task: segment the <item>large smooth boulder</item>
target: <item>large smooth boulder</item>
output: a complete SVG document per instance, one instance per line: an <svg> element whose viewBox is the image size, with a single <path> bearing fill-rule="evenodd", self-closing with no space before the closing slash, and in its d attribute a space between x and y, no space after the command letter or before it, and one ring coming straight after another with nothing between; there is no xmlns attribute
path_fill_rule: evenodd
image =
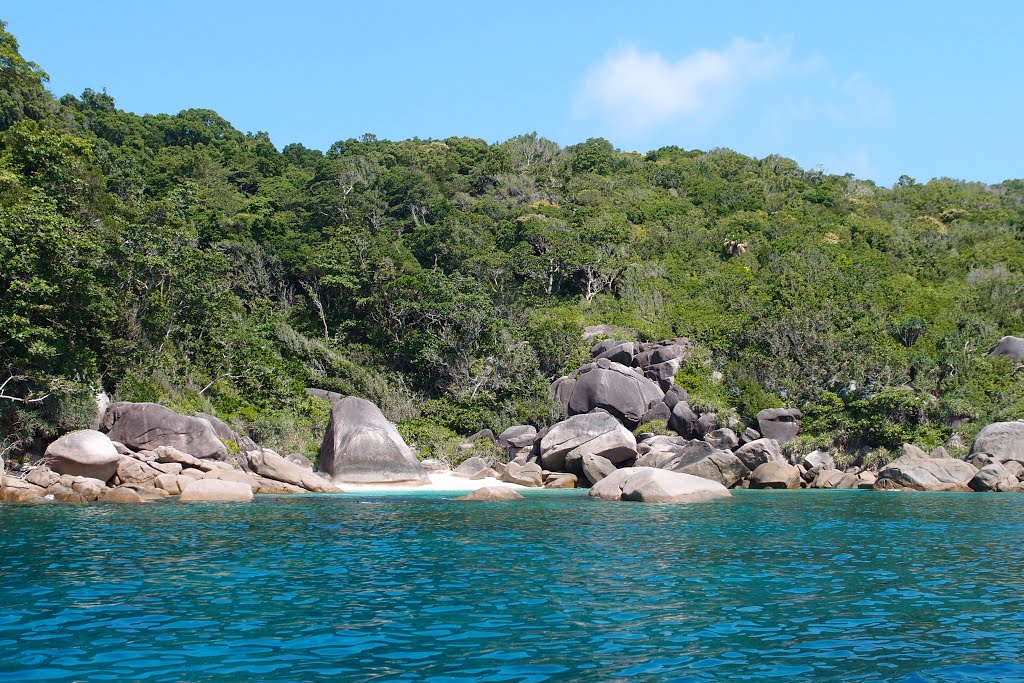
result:
<svg viewBox="0 0 1024 683"><path fill-rule="evenodd" d="M492 486L480 488L464 496L453 499L459 501L500 502L516 500L520 500L524 498L521 494L509 487L503 486Z"/></svg>
<svg viewBox="0 0 1024 683"><path fill-rule="evenodd" d="M977 468L967 462L952 458L932 457L927 454L924 458L909 452L893 461L879 471L874 488L884 490L954 491L969 491L968 485L978 472Z"/></svg>
<svg viewBox="0 0 1024 683"><path fill-rule="evenodd" d="M248 502L253 500L253 492L251 487L247 484L239 482L214 479L193 480L184 487L179 497L179 501L184 502L212 501L217 502Z"/></svg>
<svg viewBox="0 0 1024 683"><path fill-rule="evenodd" d="M120 402L112 405L104 418L104 427L110 439L121 443L134 450L154 450L161 446L168 446L201 459L225 460L227 456L227 448L219 438L212 424L204 418L179 415L165 406L153 403L130 403Z"/></svg>
<svg viewBox="0 0 1024 683"><path fill-rule="evenodd" d="M568 415L586 414L597 409L605 410L631 428L635 428L647 411L663 399L664 393L657 383L647 378L638 370L602 359L596 363L586 365L581 368L573 386L567 403Z"/></svg>
<svg viewBox="0 0 1024 683"><path fill-rule="evenodd" d="M753 470L750 476L750 489L792 489L800 487L801 477L799 468L787 463L774 461L769 461L762 464Z"/></svg>
<svg viewBox="0 0 1024 683"><path fill-rule="evenodd" d="M785 462L780 445L774 439L764 438L759 438L740 447L735 454L749 470L753 471L760 465L769 462Z"/></svg>
<svg viewBox="0 0 1024 683"><path fill-rule="evenodd" d="M780 444L784 444L797 438L801 424L802 412L795 408L762 409L757 415L758 429L763 437L774 439Z"/></svg>
<svg viewBox="0 0 1024 683"><path fill-rule="evenodd" d="M1013 422L998 422L989 424L980 431L976 437L971 449L971 454L984 453L991 455L999 462L1015 461L1024 463L1024 421L1015 421Z"/></svg>
<svg viewBox="0 0 1024 683"><path fill-rule="evenodd" d="M1004 356L1008 357L1018 364L1024 357L1024 338L1012 336L1003 336L995 346L988 350L988 354L994 356Z"/></svg>
<svg viewBox="0 0 1024 683"><path fill-rule="evenodd" d="M290 461L269 449L247 452L247 460L252 471L263 477L294 485L309 491L319 493L339 493L338 487L326 479L299 465Z"/></svg>
<svg viewBox="0 0 1024 683"><path fill-rule="evenodd" d="M357 397L349 396L333 404L330 419L320 452L319 465L322 473L336 482L367 483L393 483L402 482L429 483L425 471L395 427L372 402Z"/></svg>
<svg viewBox="0 0 1024 683"><path fill-rule="evenodd" d="M106 481L112 478L117 471L119 461L121 457L108 436L95 430L81 430L64 435L50 444L44 453L44 459L54 472L76 476L82 476Z"/></svg>
<svg viewBox="0 0 1024 683"><path fill-rule="evenodd" d="M541 440L540 447L541 463L545 469L556 471L565 471L567 459L581 458L588 454L601 456L615 464L636 457L636 440L632 433L610 414L602 411L592 413L576 415L552 426Z"/></svg>
<svg viewBox="0 0 1024 683"><path fill-rule="evenodd" d="M729 491L721 484L695 476L647 467L622 468L600 481L590 489L588 496L617 501L630 501L652 503L690 503L730 497Z"/></svg>

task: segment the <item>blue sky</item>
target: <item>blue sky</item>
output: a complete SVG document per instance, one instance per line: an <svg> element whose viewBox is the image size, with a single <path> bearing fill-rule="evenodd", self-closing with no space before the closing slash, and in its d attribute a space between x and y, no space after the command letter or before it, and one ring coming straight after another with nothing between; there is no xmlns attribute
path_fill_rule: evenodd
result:
<svg viewBox="0 0 1024 683"><path fill-rule="evenodd" d="M531 130L565 145L602 135L622 149L645 151L672 144L687 148L727 147L759 158L775 152L836 173L850 172L889 186L903 173L922 181L942 176L993 183L1024 176L1024 135L1019 120L1024 109L1024 40L1020 40L1024 2L508 2L215 2L80 2L7 0L0 12L21 44L23 54L48 70L55 94L106 88L122 108L139 113L175 112L192 107L214 109L243 131L266 130L278 146L297 141L324 150L337 140L371 132L383 138L474 136L494 143Z"/></svg>

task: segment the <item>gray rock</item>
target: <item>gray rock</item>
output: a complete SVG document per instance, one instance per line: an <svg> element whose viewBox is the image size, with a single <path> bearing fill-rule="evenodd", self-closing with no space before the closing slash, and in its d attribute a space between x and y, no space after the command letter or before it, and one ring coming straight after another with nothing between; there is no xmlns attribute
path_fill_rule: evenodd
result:
<svg viewBox="0 0 1024 683"><path fill-rule="evenodd" d="M246 454L251 470L262 477L279 481L299 487L311 492L324 493L339 493L338 487L324 478L288 460L268 448L257 451L252 451Z"/></svg>
<svg viewBox="0 0 1024 683"><path fill-rule="evenodd" d="M226 481L230 481L242 483L248 485L254 493L260 492L261 487L260 480L254 475L238 470L219 470L211 473L203 478L211 478ZM338 492L337 487L332 487L331 492ZM157 488L165 488L161 486Z"/></svg>
<svg viewBox="0 0 1024 683"><path fill-rule="evenodd" d="M797 408L780 408L778 409L764 409L757 414L758 428L763 437L773 439L782 444L795 440L800 430L802 414Z"/></svg>
<svg viewBox="0 0 1024 683"><path fill-rule="evenodd" d="M254 475L259 487L258 494L265 495L301 494L308 493L306 489L290 484L272 479L267 478Z"/></svg>
<svg viewBox="0 0 1024 683"><path fill-rule="evenodd" d="M565 471L567 457L580 458L588 454L601 456L614 463L620 462L636 457L636 441L632 433L610 414L600 411L592 413L576 415L554 425L541 440L540 451L541 464L548 470L557 471Z"/></svg>
<svg viewBox="0 0 1024 683"><path fill-rule="evenodd" d="M486 468L481 470L478 470L468 475L458 475L463 476L471 480L480 480L490 478L498 479L500 475L499 472L489 467Z"/></svg>
<svg viewBox="0 0 1024 683"><path fill-rule="evenodd" d="M744 445L760 439L761 437L760 433L756 430L752 428L748 427L740 434L740 443Z"/></svg>
<svg viewBox="0 0 1024 683"><path fill-rule="evenodd" d="M655 405L644 414L641 419L640 424L645 424L655 420L663 421L667 424L671 418L672 414L670 409L663 401Z"/></svg>
<svg viewBox="0 0 1024 683"><path fill-rule="evenodd" d="M815 450L800 459L800 463L810 471L836 470L834 459L830 452L819 450Z"/></svg>
<svg viewBox="0 0 1024 683"><path fill-rule="evenodd" d="M107 481L116 473L120 456L108 436L100 432L92 430L81 430L64 435L49 445L45 452L44 459L52 470L57 473L88 477Z"/></svg>
<svg viewBox="0 0 1024 683"><path fill-rule="evenodd" d="M668 363L675 363L677 371L687 352L682 345L671 343L668 344L660 345L645 351L636 354L634 358L634 364L642 368L647 368Z"/></svg>
<svg viewBox="0 0 1024 683"><path fill-rule="evenodd" d="M210 422L202 418L180 415L166 407L155 403L128 403L120 402L112 405L104 418L104 426L110 438L121 443L134 450L154 450L161 446L168 446L201 459L213 459L224 460L227 456L227 448L220 440Z"/></svg>
<svg viewBox="0 0 1024 683"><path fill-rule="evenodd" d="M252 450L256 450L260 447L255 441L248 437L240 434L224 422L215 416L206 413L198 412L194 415L198 418L207 420L213 428L216 435L223 443L227 444L232 441L236 446L235 453L242 454ZM237 458L240 464L244 461L244 457Z"/></svg>
<svg viewBox="0 0 1024 683"><path fill-rule="evenodd" d="M933 458L929 456L921 457L911 452L898 458L879 471L874 488L882 490L904 489L930 491L967 491L969 483L979 471L967 462L951 458Z"/></svg>
<svg viewBox="0 0 1024 683"><path fill-rule="evenodd" d="M971 449L971 453L986 453L995 457L999 462L1014 461L1024 463L1024 420L1014 422L1000 422L989 424L980 431L975 439Z"/></svg>
<svg viewBox="0 0 1024 683"><path fill-rule="evenodd" d="M154 486L167 492L171 495L179 495L181 492L181 484L178 480L184 480L189 484L193 479L177 475L165 473L157 476L154 481Z"/></svg>
<svg viewBox="0 0 1024 683"><path fill-rule="evenodd" d="M325 475L338 482L369 483L386 483L405 482L428 483L426 473L394 426L373 403L360 398L350 396L333 404L330 419L320 452L320 469Z"/></svg>
<svg viewBox="0 0 1024 683"><path fill-rule="evenodd" d="M592 485L616 471L615 465L605 457L588 453L582 456L581 466L585 477Z"/></svg>
<svg viewBox="0 0 1024 683"><path fill-rule="evenodd" d="M564 376L555 381L552 385L551 389L553 399L559 407L561 415L566 416L570 415L570 401L576 385L576 379L571 376Z"/></svg>
<svg viewBox="0 0 1024 683"><path fill-rule="evenodd" d="M597 359L605 359L612 362L628 366L633 363L633 357L636 350L636 344L633 342L622 342L604 350L594 358Z"/></svg>
<svg viewBox="0 0 1024 683"><path fill-rule="evenodd" d="M543 487L543 476L541 468L537 463L531 462L523 465L513 462L507 464L505 470L501 475L500 480L507 483L511 483L529 487Z"/></svg>
<svg viewBox="0 0 1024 683"><path fill-rule="evenodd" d="M572 489L577 487L578 480L576 475L569 473L551 473L544 478L544 488L551 489Z"/></svg>
<svg viewBox="0 0 1024 683"><path fill-rule="evenodd" d="M154 468L146 463L129 456L122 456L118 462L117 475L115 481L120 485L132 484L143 485L152 485L152 483L162 472Z"/></svg>
<svg viewBox="0 0 1024 683"><path fill-rule="evenodd" d="M581 368L570 395L567 406L569 415L585 414L603 408L631 428L635 428L647 411L663 399L664 393L658 385L635 370L624 365L601 359L593 366Z"/></svg>
<svg viewBox="0 0 1024 683"><path fill-rule="evenodd" d="M792 489L800 487L801 478L799 469L795 466L788 463L775 461L769 461L763 463L753 470L750 476L750 489Z"/></svg>
<svg viewBox="0 0 1024 683"><path fill-rule="evenodd" d="M31 470L24 476L24 481L43 488L48 488L62 480L60 475L52 471L49 467L42 465Z"/></svg>
<svg viewBox="0 0 1024 683"><path fill-rule="evenodd" d="M480 488L462 497L455 498L455 500L462 501L497 502L502 502L516 500L520 500L524 498L521 494L509 487L503 486L490 486Z"/></svg>
<svg viewBox="0 0 1024 683"><path fill-rule="evenodd" d="M858 488L860 481L858 475L844 472L835 469L825 468L820 470L811 485L811 488L826 489L849 489Z"/></svg>
<svg viewBox="0 0 1024 683"><path fill-rule="evenodd" d="M482 457L474 456L466 460L453 470L457 474L466 475L470 475L482 470L489 469L489 464Z"/></svg>
<svg viewBox="0 0 1024 683"><path fill-rule="evenodd" d="M1013 336L1003 336L996 345L989 349L988 354L994 356L1004 356L1008 357L1016 363L1019 363L1024 356L1024 339Z"/></svg>
<svg viewBox="0 0 1024 683"><path fill-rule="evenodd" d="M213 479L203 479L194 481L186 485L179 497L180 502L248 502L253 500L253 492L251 487L247 484L239 482Z"/></svg>
<svg viewBox="0 0 1024 683"><path fill-rule="evenodd" d="M780 446L777 441L767 438L761 438L745 444L738 449L735 454L749 470L753 471L762 464L769 462L785 463Z"/></svg>
<svg viewBox="0 0 1024 683"><path fill-rule="evenodd" d="M15 477L7 476L0 476L0 502L19 503L28 503L40 500L46 495L46 489Z"/></svg>
<svg viewBox="0 0 1024 683"><path fill-rule="evenodd" d="M1006 492L1019 490L1020 482L1001 463L993 462L982 467L967 485L973 490L981 492Z"/></svg>
<svg viewBox="0 0 1024 683"><path fill-rule="evenodd" d="M682 401L688 401L688 392L678 385L674 385L666 391L663 401L671 411L678 402Z"/></svg>
<svg viewBox="0 0 1024 683"><path fill-rule="evenodd" d="M696 412L692 410L687 401L681 400L676 403L672 409L672 414L668 424L669 428L685 438L689 439L696 438L702 438L707 431L704 426L700 421L700 417Z"/></svg>
<svg viewBox="0 0 1024 683"><path fill-rule="evenodd" d="M1024 464L1017 461L1010 460L1003 463L1002 464L1007 471L1014 477L1019 480L1024 479Z"/></svg>
<svg viewBox="0 0 1024 683"><path fill-rule="evenodd" d="M332 403L342 400L345 397L341 394L336 392L314 388L306 388L305 391L307 395Z"/></svg>
<svg viewBox="0 0 1024 683"><path fill-rule="evenodd" d="M700 460L684 466L677 464L669 467L672 471L676 471L697 476L717 482L728 488L734 487L750 474L750 470L734 454L726 450L716 449Z"/></svg>
<svg viewBox="0 0 1024 683"><path fill-rule="evenodd" d="M289 461L303 468L312 471L315 469L312 461L304 455L297 453L291 453L283 457Z"/></svg>
<svg viewBox="0 0 1024 683"><path fill-rule="evenodd" d="M592 486L588 496L617 501L631 501L653 503L690 503L730 497L728 490L719 483L691 475L652 468L636 467L621 469Z"/></svg>
<svg viewBox="0 0 1024 683"><path fill-rule="evenodd" d="M537 428L531 425L520 425L510 427L503 431L498 437L497 443L500 448L505 449L518 449L531 447L537 435Z"/></svg>
<svg viewBox="0 0 1024 683"><path fill-rule="evenodd" d="M103 489L98 498L99 503L135 504L144 502L143 498L135 489L125 486Z"/></svg>
<svg viewBox="0 0 1024 683"><path fill-rule="evenodd" d="M730 450L736 448L739 444L739 438L733 430L728 428L721 428L709 432L702 438L717 449Z"/></svg>

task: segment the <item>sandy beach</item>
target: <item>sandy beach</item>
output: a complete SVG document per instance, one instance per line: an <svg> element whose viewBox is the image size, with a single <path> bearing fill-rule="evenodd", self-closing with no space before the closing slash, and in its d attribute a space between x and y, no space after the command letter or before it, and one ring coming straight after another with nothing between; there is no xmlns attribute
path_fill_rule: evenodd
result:
<svg viewBox="0 0 1024 683"><path fill-rule="evenodd" d="M429 472L430 484L416 484L411 483L391 484L378 483L366 484L345 483L338 486L342 491L352 493L376 493L422 491L463 493L472 491L485 487L504 487L516 489L528 488L522 486L501 481L492 477L476 480L472 480L457 476L450 472Z"/></svg>

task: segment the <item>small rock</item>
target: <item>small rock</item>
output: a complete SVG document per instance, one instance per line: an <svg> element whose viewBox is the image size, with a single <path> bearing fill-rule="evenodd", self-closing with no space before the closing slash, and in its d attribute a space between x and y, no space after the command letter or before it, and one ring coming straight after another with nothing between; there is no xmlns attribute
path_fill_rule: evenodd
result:
<svg viewBox="0 0 1024 683"><path fill-rule="evenodd" d="M253 492L251 486L239 482L211 479L204 479L194 481L186 486L179 497L180 502L212 501L219 502L248 502L253 500Z"/></svg>
<svg viewBox="0 0 1024 683"><path fill-rule="evenodd" d="M143 499L138 492L131 488L127 487L118 487L116 488L107 488L103 490L98 498L98 502L109 503L142 503Z"/></svg>
<svg viewBox="0 0 1024 683"><path fill-rule="evenodd" d="M790 489L799 488L801 480L799 469L795 466L783 462L769 461L757 466L752 472L750 478L750 489Z"/></svg>
<svg viewBox="0 0 1024 683"><path fill-rule="evenodd" d="M503 502L503 501L520 500L524 498L521 494L509 487L497 486L481 487L465 496L455 498L455 500L462 501Z"/></svg>

